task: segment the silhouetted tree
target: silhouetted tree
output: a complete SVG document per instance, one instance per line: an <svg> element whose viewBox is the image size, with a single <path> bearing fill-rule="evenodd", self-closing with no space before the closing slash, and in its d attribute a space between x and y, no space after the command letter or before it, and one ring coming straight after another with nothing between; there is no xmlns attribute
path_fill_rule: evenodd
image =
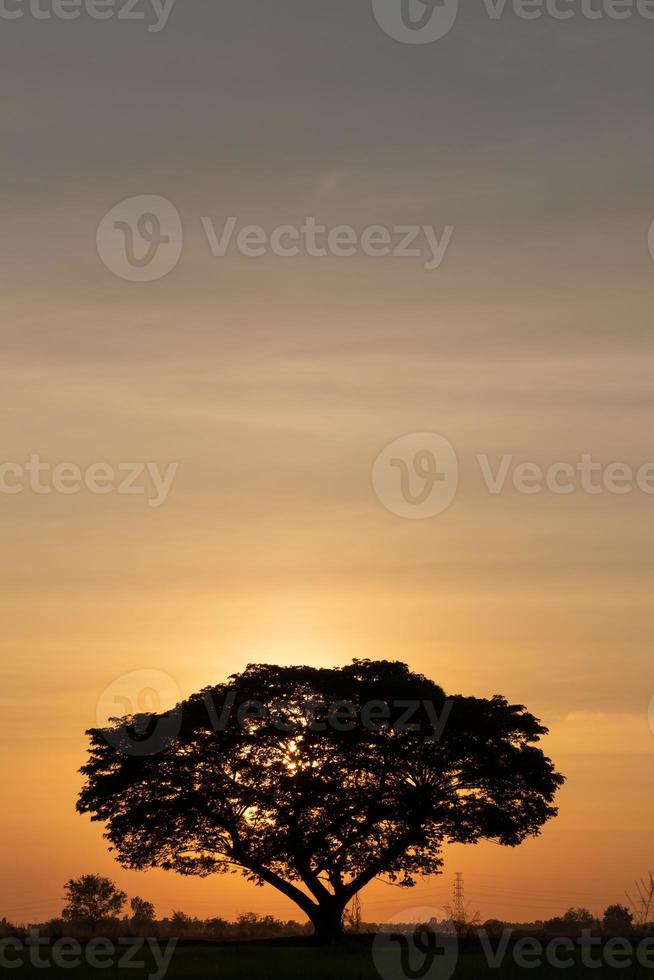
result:
<svg viewBox="0 0 654 980"><path fill-rule="evenodd" d="M635 922L639 925L644 925L649 923L654 912L654 873L650 871L647 878L642 878L635 883L636 891L637 896L635 900L631 898L630 893L625 893L635 913Z"/></svg>
<svg viewBox="0 0 654 980"><path fill-rule="evenodd" d="M562 916L547 920L544 924L546 930L551 933L567 936L577 936L581 934L581 930L591 928L597 924L597 920L593 914L587 909L582 907L571 907Z"/></svg>
<svg viewBox="0 0 654 980"><path fill-rule="evenodd" d="M106 835L124 866L137 869L158 867L201 876L237 869L258 885L270 884L296 903L313 923L319 941L331 942L341 934L343 911L359 890L381 874L404 886L414 885L416 876L440 872L443 843L490 839L511 847L538 833L545 821L557 813L552 801L563 779L535 744L547 730L522 706L509 704L504 698L447 697L438 685L401 663L363 660L338 669L252 665L226 683L198 692L171 712L118 719L108 729L90 729L90 761L81 769L87 780L78 800L78 810L106 823ZM157 755L137 754L132 748L147 732L174 732Z"/></svg>
<svg viewBox="0 0 654 980"><path fill-rule="evenodd" d="M170 920L170 924L173 935L180 937L189 936L194 930L199 930L200 925L200 921L179 910L174 910Z"/></svg>
<svg viewBox="0 0 654 980"><path fill-rule="evenodd" d="M360 897L357 892L345 913L344 922L347 931L357 934L361 931L361 927L362 915Z"/></svg>
<svg viewBox="0 0 654 980"><path fill-rule="evenodd" d="M70 879L65 886L66 904L61 914L65 920L83 923L93 928L106 921L119 916L127 898L127 894L118 889L114 882L107 878L97 875L84 875L77 879Z"/></svg>
<svg viewBox="0 0 654 980"><path fill-rule="evenodd" d="M605 931L614 935L620 936L631 929L633 924L633 914L627 907L621 904L614 904L606 908L603 914L602 924Z"/></svg>
<svg viewBox="0 0 654 980"><path fill-rule="evenodd" d="M504 921L495 919L489 919L484 921L481 927L487 934L494 937L498 937L507 927L507 925Z"/></svg>
<svg viewBox="0 0 654 980"><path fill-rule="evenodd" d="M591 911L583 907L570 907L563 916L563 921L578 924L583 927L588 927L597 922Z"/></svg>
<svg viewBox="0 0 654 980"><path fill-rule="evenodd" d="M135 895L130 901L130 906L132 914L131 918L135 925L140 925L151 922L155 919L155 908L153 904Z"/></svg>
<svg viewBox="0 0 654 980"><path fill-rule="evenodd" d="M18 927L13 925L5 916L0 919L0 940L7 938L17 938L21 935L21 931Z"/></svg>
<svg viewBox="0 0 654 980"><path fill-rule="evenodd" d="M214 917L205 921L205 927L206 933L210 936L218 938L223 938L228 934L230 927L230 923L226 920L220 917Z"/></svg>

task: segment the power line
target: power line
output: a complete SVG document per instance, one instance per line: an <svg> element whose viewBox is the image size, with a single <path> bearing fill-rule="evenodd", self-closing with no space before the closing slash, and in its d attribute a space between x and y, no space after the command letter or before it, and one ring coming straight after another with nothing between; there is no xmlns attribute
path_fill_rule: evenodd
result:
<svg viewBox="0 0 654 980"><path fill-rule="evenodd" d="M453 918L456 923L464 923L466 919L465 905L464 900L464 884L462 872L456 872L453 890Z"/></svg>

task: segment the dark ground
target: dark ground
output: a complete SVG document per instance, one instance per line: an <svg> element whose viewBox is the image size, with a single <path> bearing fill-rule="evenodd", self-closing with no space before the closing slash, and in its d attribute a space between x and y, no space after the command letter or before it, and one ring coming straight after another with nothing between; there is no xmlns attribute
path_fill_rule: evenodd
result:
<svg viewBox="0 0 654 980"><path fill-rule="evenodd" d="M419 963L410 964L417 969L407 969L401 962L396 947L376 952L374 960L370 949L361 945L335 949L314 949L303 946L286 946L274 944L203 946L182 945L176 949L166 976L167 980L296 980L422 980L480 980L487 977L499 980L525 978L540 980L558 977L621 980L654 980L654 970L635 965L625 969L610 968L606 966L591 968L579 964L563 969L545 965L530 969L520 968L507 956L503 966L496 968L489 967L482 953L463 950L452 972L450 963L435 958L426 969ZM146 960L146 965L139 968L111 966L103 969L93 969L87 965L75 968L30 966L25 953L26 963L16 968L0 967L1 977L41 980L56 976L93 980L120 978L127 980L145 980L146 976L163 980L150 954L135 955L135 960ZM19 954L11 951L6 957L13 960Z"/></svg>

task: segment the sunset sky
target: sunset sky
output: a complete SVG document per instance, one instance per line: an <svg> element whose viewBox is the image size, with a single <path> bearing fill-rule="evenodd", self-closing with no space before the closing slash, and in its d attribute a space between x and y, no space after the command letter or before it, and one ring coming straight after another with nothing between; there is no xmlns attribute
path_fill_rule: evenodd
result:
<svg viewBox="0 0 654 980"><path fill-rule="evenodd" d="M280 894L230 877L197 881L159 872L124 873L107 851L100 826L74 813L86 737L102 693L122 675L140 668L165 672L184 696L256 661L336 666L357 657L401 659L455 693L504 696L525 705L552 730L542 747L567 777L557 819L516 851L489 845L447 850L444 874L407 893L377 882L362 893L363 917L375 921L414 905L448 903L455 871L464 871L469 909L498 918L538 918L581 904L599 912L653 866L652 694L652 494L585 493L488 493L476 457L574 466L583 455L637 467L654 460L652 413L654 263L647 244L654 213L654 134L651 124L654 21L489 19L482 4L465 4L451 33L432 45L401 44L382 31L367 1L178 0L164 29L153 34L142 21L17 19L0 24L3 235L0 244L3 430L1 461L22 465L34 454L51 464L179 463L171 493L159 508L138 495L1 493L3 547L0 718L2 773L0 917L37 922L60 912L64 881L82 873L105 873L158 908L230 918L246 910L301 916ZM201 218L220 228L231 215L244 225L299 226L311 215L326 226L425 225L455 228L441 267L428 272L416 258L211 255ZM161 195L177 207L185 230L181 260L165 279L139 283L115 276L98 257L95 229L114 204L137 195ZM459 460L459 493L445 513L423 520L406 519L387 510L370 480L373 463L383 448L406 433L446 436Z"/></svg>

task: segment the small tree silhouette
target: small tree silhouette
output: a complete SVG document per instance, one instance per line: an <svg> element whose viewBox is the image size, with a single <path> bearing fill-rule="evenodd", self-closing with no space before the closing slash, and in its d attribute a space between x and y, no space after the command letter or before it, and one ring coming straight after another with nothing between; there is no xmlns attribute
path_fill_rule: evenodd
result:
<svg viewBox="0 0 654 980"><path fill-rule="evenodd" d="M346 930L357 935L361 930L362 915L360 897L358 892L354 897L344 916L344 923Z"/></svg>
<svg viewBox="0 0 654 980"><path fill-rule="evenodd" d="M509 704L504 698L447 697L438 685L399 662L362 660L339 669L252 665L226 683L197 693L175 709L179 731L157 756L120 752L145 730L170 721L171 712L150 716L117 720L110 729L90 729L90 757L82 772L86 778L77 809L106 824L106 835L124 866L139 869L160 867L191 876L238 870L257 885L270 884L298 905L314 925L317 940L330 943L341 935L344 910L360 890L381 873L403 886L413 886L416 876L440 872L443 844L490 839L511 847L536 834L557 811L552 802L563 779L535 743L547 730L522 706Z"/></svg>
<svg viewBox="0 0 654 980"><path fill-rule="evenodd" d="M633 915L629 909L625 906L620 904L615 904L607 907L604 912L602 922L603 927L606 932L616 936L621 936L630 930L633 924Z"/></svg>
<svg viewBox="0 0 654 980"><path fill-rule="evenodd" d="M126 893L118 889L114 882L107 878L97 875L84 875L77 879L71 879L65 884L66 904L61 914L65 920L83 923L92 928L119 916L127 898Z"/></svg>
<svg viewBox="0 0 654 980"><path fill-rule="evenodd" d="M650 871L647 878L642 878L635 882L636 894L636 898L633 900L630 894L626 893L630 906L634 909L634 914L635 920L638 925L644 925L649 923L654 913L654 873Z"/></svg>
<svg viewBox="0 0 654 980"><path fill-rule="evenodd" d="M155 908L153 904L135 895L130 901L130 906L132 914L132 923L140 925L154 921L155 917Z"/></svg>

